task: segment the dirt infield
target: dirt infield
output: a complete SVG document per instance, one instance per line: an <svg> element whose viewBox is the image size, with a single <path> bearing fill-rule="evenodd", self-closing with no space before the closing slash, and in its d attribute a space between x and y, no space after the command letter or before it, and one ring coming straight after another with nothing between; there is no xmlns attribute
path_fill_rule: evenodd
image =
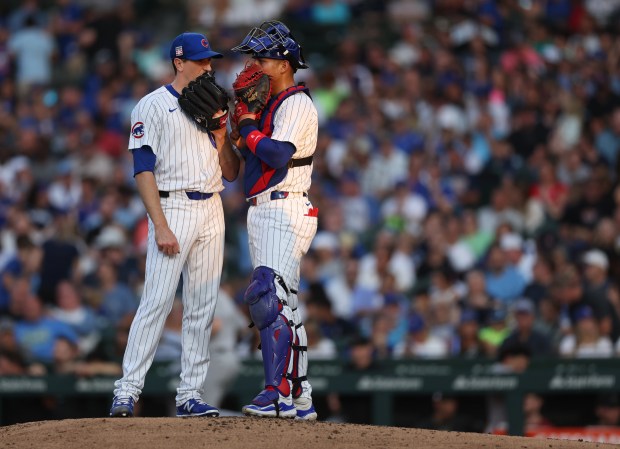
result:
<svg viewBox="0 0 620 449"><path fill-rule="evenodd" d="M439 449L462 448L505 449L533 449L618 448L614 445L571 441L545 440L466 433L433 431L417 429L317 422L312 423L259 418L229 417L225 418L201 418L181 419L175 418L87 419L37 422L0 427L0 447L8 449L23 448L69 449L76 448L96 449L111 448L146 448L151 449L204 448L248 449L272 448L294 441L297 448L339 448L352 449L391 448Z"/></svg>

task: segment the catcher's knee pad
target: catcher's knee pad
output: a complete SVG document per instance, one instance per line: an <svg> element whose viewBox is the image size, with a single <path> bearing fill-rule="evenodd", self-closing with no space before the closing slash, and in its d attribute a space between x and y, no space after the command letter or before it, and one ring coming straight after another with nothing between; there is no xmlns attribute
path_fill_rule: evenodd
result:
<svg viewBox="0 0 620 449"><path fill-rule="evenodd" d="M274 387L279 390L282 395L287 396L290 394L290 387L286 376L288 369L290 360L293 335L292 329L290 323L284 315L279 314L274 322L260 331L261 347L265 376L265 385Z"/></svg>
<svg viewBox="0 0 620 449"><path fill-rule="evenodd" d="M279 278L271 268L263 266L259 266L254 271L252 275L251 281L245 293L244 298L245 303L248 304L250 315L254 324L261 330L268 326L276 320L283 306L283 302L277 295L276 283Z"/></svg>

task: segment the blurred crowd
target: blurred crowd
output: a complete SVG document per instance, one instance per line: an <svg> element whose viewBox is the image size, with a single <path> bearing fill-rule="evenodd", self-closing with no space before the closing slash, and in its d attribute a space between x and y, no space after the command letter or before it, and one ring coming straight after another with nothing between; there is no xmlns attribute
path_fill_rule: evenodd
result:
<svg viewBox="0 0 620 449"><path fill-rule="evenodd" d="M229 51L251 27L268 18L282 18L302 44L311 68L297 74L309 86L319 112L320 126L310 197L319 208L319 231L303 263L300 296L307 330L310 359L343 359L360 369L389 358L478 357L499 360L507 354L525 353L530 357L620 357L620 189L618 185L620 138L620 0L318 0L187 0L173 7L164 1L24 0L1 3L0 15L0 375L31 373L119 374L127 332L140 297L145 266L146 216L132 177L132 157L127 150L130 110L144 94L172 80L172 67L167 55L172 37L185 30L204 32L224 58L213 63L219 83L229 88L245 60ZM245 220L247 209L239 180L223 191L227 235L221 312L213 332L221 332L216 350L234 358L257 357L257 334L242 324L249 321L242 299L251 269ZM174 308L155 361L179 360L181 312Z"/></svg>

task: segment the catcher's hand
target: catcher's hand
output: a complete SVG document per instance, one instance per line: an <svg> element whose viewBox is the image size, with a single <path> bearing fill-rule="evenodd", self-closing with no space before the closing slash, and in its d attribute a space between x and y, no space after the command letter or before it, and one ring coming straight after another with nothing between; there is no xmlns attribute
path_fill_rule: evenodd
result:
<svg viewBox="0 0 620 449"><path fill-rule="evenodd" d="M229 97L225 90L215 82L215 78L212 72L205 72L197 78L189 83L183 90L178 100L180 108L187 114L196 121L199 127L208 131L215 131L226 127L229 109L228 103Z"/></svg>
<svg viewBox="0 0 620 449"><path fill-rule="evenodd" d="M238 75L233 84L235 96L235 109L233 119L234 123L238 124L241 116L247 114L253 114L258 118L265 106L271 94L271 84L269 78L256 63L248 63Z"/></svg>

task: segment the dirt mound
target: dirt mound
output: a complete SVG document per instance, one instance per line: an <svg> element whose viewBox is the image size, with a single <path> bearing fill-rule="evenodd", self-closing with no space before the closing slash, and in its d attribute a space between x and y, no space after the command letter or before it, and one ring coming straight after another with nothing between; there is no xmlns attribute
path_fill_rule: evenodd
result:
<svg viewBox="0 0 620 449"><path fill-rule="evenodd" d="M69 449L130 448L166 449L207 447L211 448L246 449L273 448L280 445L274 442L279 441L286 445L301 448L384 448L447 449L451 448L532 449L612 448L617 446L606 444L524 438L453 432L444 432L407 428L374 426L237 417L203 418L180 419L176 418L86 419L37 422L0 427L0 447L8 449L23 448Z"/></svg>

